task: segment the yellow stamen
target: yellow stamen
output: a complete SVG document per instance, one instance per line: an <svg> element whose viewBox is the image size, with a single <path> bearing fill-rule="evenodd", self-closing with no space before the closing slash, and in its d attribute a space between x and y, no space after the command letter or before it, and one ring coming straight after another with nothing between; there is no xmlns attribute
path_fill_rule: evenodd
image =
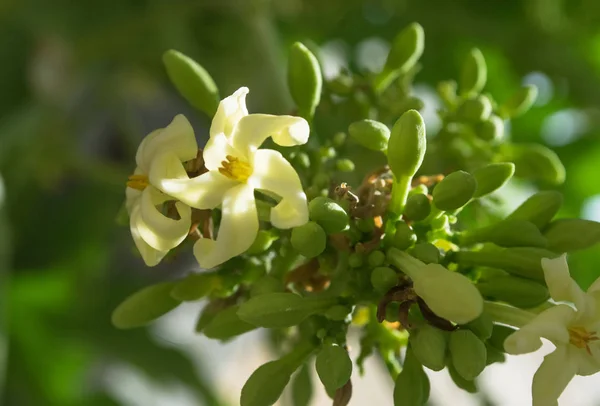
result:
<svg viewBox="0 0 600 406"><path fill-rule="evenodd" d="M136 174L138 175L133 175L129 176L127 183L126 182L127 187L135 189L142 191L147 187L149 183L148 178L146 175L140 174Z"/></svg>
<svg viewBox="0 0 600 406"><path fill-rule="evenodd" d="M576 347L581 349L585 349L591 356L591 351L589 346L590 342L596 341L600 339L596 334L596 332L589 332L583 327L571 327L568 329L570 337L570 343Z"/></svg>
<svg viewBox="0 0 600 406"><path fill-rule="evenodd" d="M226 158L227 160L222 161L222 167L218 168L219 172L224 175L231 179L236 180L240 182L245 182L249 178L252 173L252 168L248 162L242 161L235 157L227 154Z"/></svg>

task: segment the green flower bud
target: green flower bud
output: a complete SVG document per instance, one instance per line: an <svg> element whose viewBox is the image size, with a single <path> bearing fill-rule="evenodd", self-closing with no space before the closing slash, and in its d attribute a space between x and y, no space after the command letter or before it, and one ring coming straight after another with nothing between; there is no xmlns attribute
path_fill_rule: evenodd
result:
<svg viewBox="0 0 600 406"><path fill-rule="evenodd" d="M374 220L375 219L368 217L370 218L361 218L357 219L355 223L357 229L364 233L369 233L373 232L375 227Z"/></svg>
<svg viewBox="0 0 600 406"><path fill-rule="evenodd" d="M313 185L319 188L327 188L329 185L331 179L330 178L327 174L323 173L319 173L313 177Z"/></svg>
<svg viewBox="0 0 600 406"><path fill-rule="evenodd" d="M368 265L372 267L377 267L383 265L386 256L383 252L379 250L376 250L371 252L368 256L367 261Z"/></svg>
<svg viewBox="0 0 600 406"><path fill-rule="evenodd" d="M445 359L448 337L448 333L427 324L412 331L410 335L410 344L415 356L422 365L434 371L441 371L446 365Z"/></svg>
<svg viewBox="0 0 600 406"><path fill-rule="evenodd" d="M329 90L336 95L345 96L349 95L352 91L354 85L354 81L352 77L346 74L341 74L332 80L327 82L326 84Z"/></svg>
<svg viewBox="0 0 600 406"><path fill-rule="evenodd" d="M372 270L371 277L371 283L374 288L379 292L386 292L390 289L398 284L398 276L396 272L392 269L388 267L378 267Z"/></svg>
<svg viewBox="0 0 600 406"><path fill-rule="evenodd" d="M440 259L440 252L438 248L434 245L430 243L418 243L410 250L410 254L417 259L421 261L426 264L434 263L438 263Z"/></svg>
<svg viewBox="0 0 600 406"><path fill-rule="evenodd" d="M331 158L335 158L337 154L335 148L329 147L321 147L319 151L321 157L324 158L328 159Z"/></svg>
<svg viewBox="0 0 600 406"><path fill-rule="evenodd" d="M346 319L350 314L352 312L352 308L348 306L340 305L334 305L325 312L324 316L331 320L338 321L342 321Z"/></svg>
<svg viewBox="0 0 600 406"><path fill-rule="evenodd" d="M317 59L301 42L295 42L290 49L288 68L288 85L291 95L299 110L300 115L308 119L312 118L314 112L320 101L322 86L322 79L321 70Z"/></svg>
<svg viewBox="0 0 600 406"><path fill-rule="evenodd" d="M302 168L307 169L310 167L310 160L309 155L303 152L299 152L296 156L295 158L295 162L297 162L298 166Z"/></svg>
<svg viewBox="0 0 600 406"><path fill-rule="evenodd" d="M458 113L459 116L469 121L476 122L487 120L489 118L492 111L492 106L489 98L483 95L480 95L475 98L465 100L459 108Z"/></svg>
<svg viewBox="0 0 600 406"><path fill-rule="evenodd" d="M120 329L129 329L143 326L167 313L179 305L180 301L172 297L171 292L177 284L177 282L165 282L146 287L129 296L113 311L111 319L113 325Z"/></svg>
<svg viewBox="0 0 600 406"><path fill-rule="evenodd" d="M340 159L336 161L336 169L341 172L350 172L354 171L355 167L355 166L354 162L349 159Z"/></svg>
<svg viewBox="0 0 600 406"><path fill-rule="evenodd" d="M514 162L516 167L515 174L516 176L533 180L543 181L549 183L558 185L563 183L565 178L565 168L556 153L550 149L542 145L536 144L513 144L506 148L505 155L505 159Z"/></svg>
<svg viewBox="0 0 600 406"><path fill-rule="evenodd" d="M475 193L477 187L477 183L474 177L466 171L456 171L446 176L433 190L432 195L434 204L438 209L446 211L452 211L460 208L466 205L471 199Z"/></svg>
<svg viewBox="0 0 600 406"><path fill-rule="evenodd" d="M326 197L317 197L309 202L309 215L311 220L319 224L324 229L327 234L337 233L347 229L349 222L348 216L344 209L333 200Z"/></svg>
<svg viewBox="0 0 600 406"><path fill-rule="evenodd" d="M204 68L192 59L181 53L174 50L169 50L163 54L163 60L168 76L181 95L194 107L204 112L211 117L215 114L220 100L219 92L217 87L212 78Z"/></svg>
<svg viewBox="0 0 600 406"><path fill-rule="evenodd" d="M404 250L408 248L413 245L417 241L417 237L413 230L403 221L400 221L396 223L395 229L395 233L391 241L392 245L400 250Z"/></svg>
<svg viewBox="0 0 600 406"><path fill-rule="evenodd" d="M525 220L530 222L537 226L541 230L549 223L559 210L563 202L563 197L561 193L556 191L540 191L530 197L509 215L506 219L517 220ZM567 251L559 251L563 253Z"/></svg>
<svg viewBox="0 0 600 406"><path fill-rule="evenodd" d="M323 252L326 246L326 241L327 239L326 234L322 227L310 220L309 222L292 230L291 237L291 241L292 247L305 257L310 258L315 257Z"/></svg>
<svg viewBox="0 0 600 406"><path fill-rule="evenodd" d="M342 132L337 132L339 133L334 134L332 141L334 145L334 146L339 147L343 146L345 142L347 137L346 133Z"/></svg>
<svg viewBox="0 0 600 406"><path fill-rule="evenodd" d="M549 299L549 293L547 288L543 285L534 281L510 275L491 277L493 278L478 282L476 286L484 297L488 299L505 302L520 308L530 308L535 307L545 302Z"/></svg>
<svg viewBox="0 0 600 406"><path fill-rule="evenodd" d="M422 406L428 401L429 383L427 375L425 374L421 365L415 356L412 349L408 346L402 370L396 379L394 391L394 406Z"/></svg>
<svg viewBox="0 0 600 406"><path fill-rule="evenodd" d="M308 364L304 364L297 374L295 375L293 380L291 389L292 397L292 402L293 406L309 406L311 402L313 395L313 388L309 366Z"/></svg>
<svg viewBox="0 0 600 406"><path fill-rule="evenodd" d="M431 204L428 197L426 195L418 193L418 194L409 195L403 215L403 216L410 220L415 221L420 221L425 219L430 214L431 210Z"/></svg>
<svg viewBox="0 0 600 406"><path fill-rule="evenodd" d="M411 196L415 194L419 194L428 195L429 191L428 187L427 186L423 184L419 184L411 189L409 192L409 196Z"/></svg>
<svg viewBox="0 0 600 406"><path fill-rule="evenodd" d="M353 268L358 268L364 265L364 255L360 253L356 252L354 252L349 256L348 261L349 266Z"/></svg>
<svg viewBox="0 0 600 406"><path fill-rule="evenodd" d="M515 169L514 163L506 162L500 163L492 163L480 168L476 169L473 173L477 186L474 196L474 198L479 198L487 195L495 191L501 187L513 176Z"/></svg>
<svg viewBox="0 0 600 406"><path fill-rule="evenodd" d="M387 88L397 77L406 73L416 65L424 50L424 31L421 25L417 23L412 23L400 32L394 39L383 70L375 80L375 87L376 91L381 92Z"/></svg>
<svg viewBox="0 0 600 406"><path fill-rule="evenodd" d="M440 97L446 104L451 107L456 105L457 101L457 85L456 81L443 81L438 83L437 90Z"/></svg>
<svg viewBox="0 0 600 406"><path fill-rule="evenodd" d="M465 95L466 96L479 93L485 86L487 78L487 69L484 57L480 50L474 47L467 56L465 60L461 71L460 82L461 95Z"/></svg>
<svg viewBox="0 0 600 406"><path fill-rule="evenodd" d="M444 214L442 216L432 219L430 223L432 230L438 230L447 229L449 226L449 216Z"/></svg>
<svg viewBox="0 0 600 406"><path fill-rule="evenodd" d="M247 254L254 255L263 253L269 249L274 241L279 237L270 231L266 230L259 230L255 239L253 243L247 251Z"/></svg>
<svg viewBox="0 0 600 406"><path fill-rule="evenodd" d="M485 344L472 332L468 330L458 330L450 333L449 347L452 363L454 367L460 376L467 380L473 380L482 372L486 365L487 355Z"/></svg>
<svg viewBox="0 0 600 406"><path fill-rule="evenodd" d="M417 110L409 110L400 117L393 126L389 140L387 153L389 166L396 177L413 177L421 165L426 151L426 131L423 119Z"/></svg>
<svg viewBox="0 0 600 406"><path fill-rule="evenodd" d="M505 219L495 224L479 229L472 229L467 231L462 234L460 240L462 245L469 245L481 242L490 242L503 247L546 247L547 243L546 239L535 225L529 221L510 219Z"/></svg>
<svg viewBox="0 0 600 406"><path fill-rule="evenodd" d="M488 119L484 121L477 124L476 131L476 135L480 138L485 141L492 142L499 141L503 137L504 133L504 122L501 118L497 116L492 114Z"/></svg>
<svg viewBox="0 0 600 406"><path fill-rule="evenodd" d="M268 275L261 278L254 283L250 291L250 296L252 297L270 293L281 292L285 289L284 288L282 281L278 279Z"/></svg>
<svg viewBox="0 0 600 406"><path fill-rule="evenodd" d="M351 124L348 129L350 136L361 145L366 148L377 151L385 151L388 146L388 141L390 137L390 130L385 124L372 120L366 119L364 120L358 121Z"/></svg>
<svg viewBox="0 0 600 406"><path fill-rule="evenodd" d="M578 219L559 219L549 224L545 231L545 235L548 240L548 248L555 252L568 252L580 250L588 248L600 242L600 223L588 220Z"/></svg>
<svg viewBox="0 0 600 406"><path fill-rule="evenodd" d="M491 317L487 313L483 312L479 317L463 326L471 331L482 340L486 340L490 338L493 328L493 321Z"/></svg>
<svg viewBox="0 0 600 406"><path fill-rule="evenodd" d="M504 104L500 108L501 115L508 118L515 118L527 112L535 102L539 91L535 85L526 85L520 89Z"/></svg>
<svg viewBox="0 0 600 406"><path fill-rule="evenodd" d="M352 362L346 350L340 346L332 345L325 345L317 355L315 365L318 376L328 392L333 392L347 383L350 378L352 370Z"/></svg>

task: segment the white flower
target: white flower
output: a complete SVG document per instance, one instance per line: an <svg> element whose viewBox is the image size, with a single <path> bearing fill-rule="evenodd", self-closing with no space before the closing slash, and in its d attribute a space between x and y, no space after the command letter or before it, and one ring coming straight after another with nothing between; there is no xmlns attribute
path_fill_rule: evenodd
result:
<svg viewBox="0 0 600 406"><path fill-rule="evenodd" d="M202 238L194 245L194 253L202 268L211 268L246 251L255 239L259 226L254 195L254 189L262 189L280 196L281 200L271 211L271 222L275 227L284 229L298 226L308 222L307 200L297 173L288 161L277 151L258 148L269 136L280 146L292 146L306 143L310 132L308 123L300 117L257 114L248 114L244 101L249 89L243 87L230 96L221 101L210 128L210 138L203 152L204 162L208 172L191 179L180 169L179 160L174 156L162 155L161 172L150 173L150 181L165 192L190 206L200 209L211 209L221 205L222 215L216 240Z"/></svg>
<svg viewBox="0 0 600 406"><path fill-rule="evenodd" d="M191 224L191 208L164 193L156 187L170 176L181 176L180 171L185 172L182 162L196 158L198 149L193 130L187 119L182 115L177 115L166 128L156 130L145 137L139 146L136 155L137 168L127 183L126 194L126 207L130 217L130 229L135 243L145 263L150 267L158 264L168 251L181 243L187 237ZM170 168L162 168L166 161L170 163Z"/></svg>
<svg viewBox="0 0 600 406"><path fill-rule="evenodd" d="M506 339L504 345L507 352L513 354L520 354L536 351L542 344L540 338L549 339L556 347L555 351L547 355L533 378L532 390L534 406L558 406L557 399L575 375L590 375L600 371L600 343L598 333L600 333L600 279L599 277L585 293L570 276L565 254L558 258L541 260L545 279L553 300L571 302L575 308L566 304L559 304L539 314L530 322Z"/></svg>

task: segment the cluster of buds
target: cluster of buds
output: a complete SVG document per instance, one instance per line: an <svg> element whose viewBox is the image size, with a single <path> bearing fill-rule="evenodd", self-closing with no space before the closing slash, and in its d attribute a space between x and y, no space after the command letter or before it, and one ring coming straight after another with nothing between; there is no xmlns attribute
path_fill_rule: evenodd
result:
<svg viewBox="0 0 600 406"><path fill-rule="evenodd" d="M119 329L143 326L184 302L206 299L195 330L213 339L226 341L258 328L277 329L285 355L258 368L245 383L240 400L242 406L268 406L275 403L294 374L295 404L308 405L307 365L314 356L316 372L335 406L346 406L351 398L352 349L347 344L348 331L360 329L362 336L355 363L362 372L364 360L373 353L381 358L395 382L395 405L424 406L429 399L429 381L423 367L436 371L447 368L457 386L469 392L477 391L476 379L488 365L504 361L505 353L520 354L537 350L541 336L553 342L558 349L547 357L533 380L533 405L553 405L573 375L588 375L600 371L600 281L583 292L570 277L564 253L590 247L600 240L600 224L580 219L554 219L563 201L555 191L539 191L501 221L486 210L499 189L514 176L559 183L564 180L564 168L554 153L542 146L510 144L503 135L505 121L522 114L534 104L536 89L524 86L502 105L483 92L486 81L485 59L478 49L467 54L459 84L444 81L437 89L446 106L440 113L444 125L437 137L427 139L425 122L418 110L424 105L410 90L424 46L424 30L415 22L397 35L382 72L370 76L345 72L324 85L317 57L301 43L293 44L289 56L288 86L300 117L247 113L244 87L219 102L219 90L207 72L193 60L175 51L166 52L164 60L169 76L184 98L212 118L208 143L200 150L189 122L180 114L165 128L152 132L142 142L136 156L137 167L127 183L127 207L133 239L145 263L151 267L190 240L200 269L181 278L147 287L126 299L113 313L113 322ZM259 148L269 137L281 150ZM573 307L550 300L572 302Z"/></svg>

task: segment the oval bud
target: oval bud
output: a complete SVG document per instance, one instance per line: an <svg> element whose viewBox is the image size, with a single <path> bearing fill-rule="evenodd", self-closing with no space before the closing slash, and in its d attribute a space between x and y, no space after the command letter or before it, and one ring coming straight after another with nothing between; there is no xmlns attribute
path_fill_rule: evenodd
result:
<svg viewBox="0 0 600 406"><path fill-rule="evenodd" d="M476 135L480 138L485 141L491 142L498 141L503 138L504 132L504 122L501 118L497 116L492 114L488 119L478 124L476 128Z"/></svg>
<svg viewBox="0 0 600 406"><path fill-rule="evenodd" d="M359 252L354 252L349 256L348 261L348 265L353 268L358 268L360 267L364 264L365 260L364 254L358 253Z"/></svg>
<svg viewBox="0 0 600 406"><path fill-rule="evenodd" d="M347 214L341 206L331 199L326 197L318 197L310 201L309 206L309 215L311 220L319 224L327 234L337 233L347 229L349 223L349 219Z"/></svg>
<svg viewBox="0 0 600 406"><path fill-rule="evenodd" d="M326 246L326 234L322 227L312 221L310 221L305 224L292 230L291 237L291 241L292 247L305 257L310 258L315 257L323 252Z"/></svg>
<svg viewBox="0 0 600 406"><path fill-rule="evenodd" d="M462 329L450 333L449 347L452 363L454 367L460 376L467 380L473 380L482 372L486 365L487 355L485 344L471 331Z"/></svg>
<svg viewBox="0 0 600 406"><path fill-rule="evenodd" d="M291 46L288 64L288 85L291 95L299 110L299 114L305 118L311 119L320 101L322 86L322 76L320 66L316 57L310 52L306 46L298 41Z"/></svg>
<svg viewBox="0 0 600 406"><path fill-rule="evenodd" d="M409 196L404 210L403 216L412 221L419 221L423 220L429 216L431 209L431 204L429 198L424 194L418 193Z"/></svg>
<svg viewBox="0 0 600 406"><path fill-rule="evenodd" d="M507 152L507 159L515 163L516 168L515 175L519 177L546 182L557 185L562 184L565 179L565 169L560 159L554 151L542 145L536 144L522 144L518 145L512 144Z"/></svg>
<svg viewBox="0 0 600 406"><path fill-rule="evenodd" d="M492 163L480 168L476 169L473 173L477 186L475 193L473 197L478 198L485 196L495 191L501 187L513 176L515 169L514 164L509 162L503 162L499 163Z"/></svg>
<svg viewBox="0 0 600 406"><path fill-rule="evenodd" d="M446 366L445 358L447 345L448 333L427 324L412 331L410 335L410 344L415 356L423 366L435 371L440 371Z"/></svg>
<svg viewBox="0 0 600 406"><path fill-rule="evenodd" d="M220 100L219 91L212 78L204 68L192 59L185 55L175 50L169 50L164 53L162 58L168 75L171 81L182 96L194 107L204 112L211 117L216 113Z"/></svg>
<svg viewBox="0 0 600 406"><path fill-rule="evenodd" d="M393 126L390 136L387 153L388 163L392 171L396 177L413 177L421 165L426 151L426 133L425 124L420 114L415 110L409 110L400 117Z"/></svg>
<svg viewBox="0 0 600 406"><path fill-rule="evenodd" d="M463 171L456 171L446 176L433 190L432 196L434 204L438 209L446 211L452 211L460 208L467 204L473 196L477 187L476 179L470 173Z"/></svg>
<svg viewBox="0 0 600 406"><path fill-rule="evenodd" d="M492 111L492 106L488 96L480 95L475 98L465 100L459 108L458 113L459 116L464 119L475 123L486 120L489 118Z"/></svg>
<svg viewBox="0 0 600 406"><path fill-rule="evenodd" d="M352 362L346 349L336 345L325 345L317 355L315 365L317 373L327 392L333 392L347 383L350 378L352 371Z"/></svg>
<svg viewBox="0 0 600 406"><path fill-rule="evenodd" d="M549 224L545 231L545 235L548 240L548 248L555 252L568 252L585 249L591 247L600 241L600 223L594 221L581 219L559 219Z"/></svg>
<svg viewBox="0 0 600 406"><path fill-rule="evenodd" d="M538 90L536 86L531 84L523 87L510 97L508 101L499 108L502 116L509 118L515 118L527 112L535 102L538 94Z"/></svg>
<svg viewBox="0 0 600 406"><path fill-rule="evenodd" d="M417 236L408 224L403 221L398 221L395 226L395 233L391 241L392 245L400 250L404 250L408 248L414 244L417 240Z"/></svg>
<svg viewBox="0 0 600 406"><path fill-rule="evenodd" d="M478 337L482 340L487 340L491 336L493 328L493 321L491 317L487 313L483 312L479 317L463 326L474 333Z"/></svg>
<svg viewBox="0 0 600 406"><path fill-rule="evenodd" d="M434 245L430 243L418 243L410 250L410 254L421 261L426 264L434 263L438 263L440 259L440 252L438 248Z"/></svg>
<svg viewBox="0 0 600 406"><path fill-rule="evenodd" d="M437 91L440 97L448 106L452 107L456 105L458 97L457 96L457 85L456 81L443 81L439 82L437 87Z"/></svg>
<svg viewBox="0 0 600 406"><path fill-rule="evenodd" d="M469 230L462 234L460 239L461 244L468 245L483 242L491 242L502 247L547 247L547 240L533 223L524 220L506 219L495 224L479 229L475 229Z"/></svg>
<svg viewBox="0 0 600 406"><path fill-rule="evenodd" d="M346 133L342 132L335 133L332 139L332 142L334 146L339 147L343 146L345 144L347 136Z"/></svg>
<svg viewBox="0 0 600 406"><path fill-rule="evenodd" d="M337 95L342 96L348 96L352 92L354 84L354 80L352 76L346 74L340 73L337 77L327 82L326 85L331 92Z"/></svg>
<svg viewBox="0 0 600 406"><path fill-rule="evenodd" d="M350 172L354 171L355 167L355 165L353 161L349 159L340 159L336 161L336 169L341 172Z"/></svg>
<svg viewBox="0 0 600 406"><path fill-rule="evenodd" d="M367 262L369 266L373 267L377 267L383 265L384 262L386 257L384 253L382 251L378 250L374 250L368 255Z"/></svg>
<svg viewBox="0 0 600 406"><path fill-rule="evenodd" d="M463 64L460 77L460 85L461 95L470 95L479 93L485 86L487 78L487 69L484 57L480 50L474 47L467 56Z"/></svg>
<svg viewBox="0 0 600 406"><path fill-rule="evenodd" d="M534 224L540 229L542 229L549 223L559 210L563 202L563 197L561 193L556 191L541 191L531 196L509 215L506 219L519 220L525 220Z"/></svg>
<svg viewBox="0 0 600 406"><path fill-rule="evenodd" d="M378 291L383 293L387 291L398 284L398 276L396 272L392 269L388 267L378 267L372 270L371 277L371 283L374 288Z"/></svg>
<svg viewBox="0 0 600 406"><path fill-rule="evenodd" d="M390 130L385 124L372 120L366 119L352 123L348 128L348 132L351 137L361 145L366 148L377 151L385 151L388 147L388 141L390 137Z"/></svg>
<svg viewBox="0 0 600 406"><path fill-rule="evenodd" d="M476 286L484 297L488 299L505 302L520 308L530 308L538 306L548 300L550 296L547 288L543 285L534 281L510 275L492 277L482 282L478 282Z"/></svg>
<svg viewBox="0 0 600 406"><path fill-rule="evenodd" d="M247 254L254 255L263 253L268 250L271 246L273 242L277 240L277 236L270 231L266 230L259 230L255 239L253 243L247 251Z"/></svg>

